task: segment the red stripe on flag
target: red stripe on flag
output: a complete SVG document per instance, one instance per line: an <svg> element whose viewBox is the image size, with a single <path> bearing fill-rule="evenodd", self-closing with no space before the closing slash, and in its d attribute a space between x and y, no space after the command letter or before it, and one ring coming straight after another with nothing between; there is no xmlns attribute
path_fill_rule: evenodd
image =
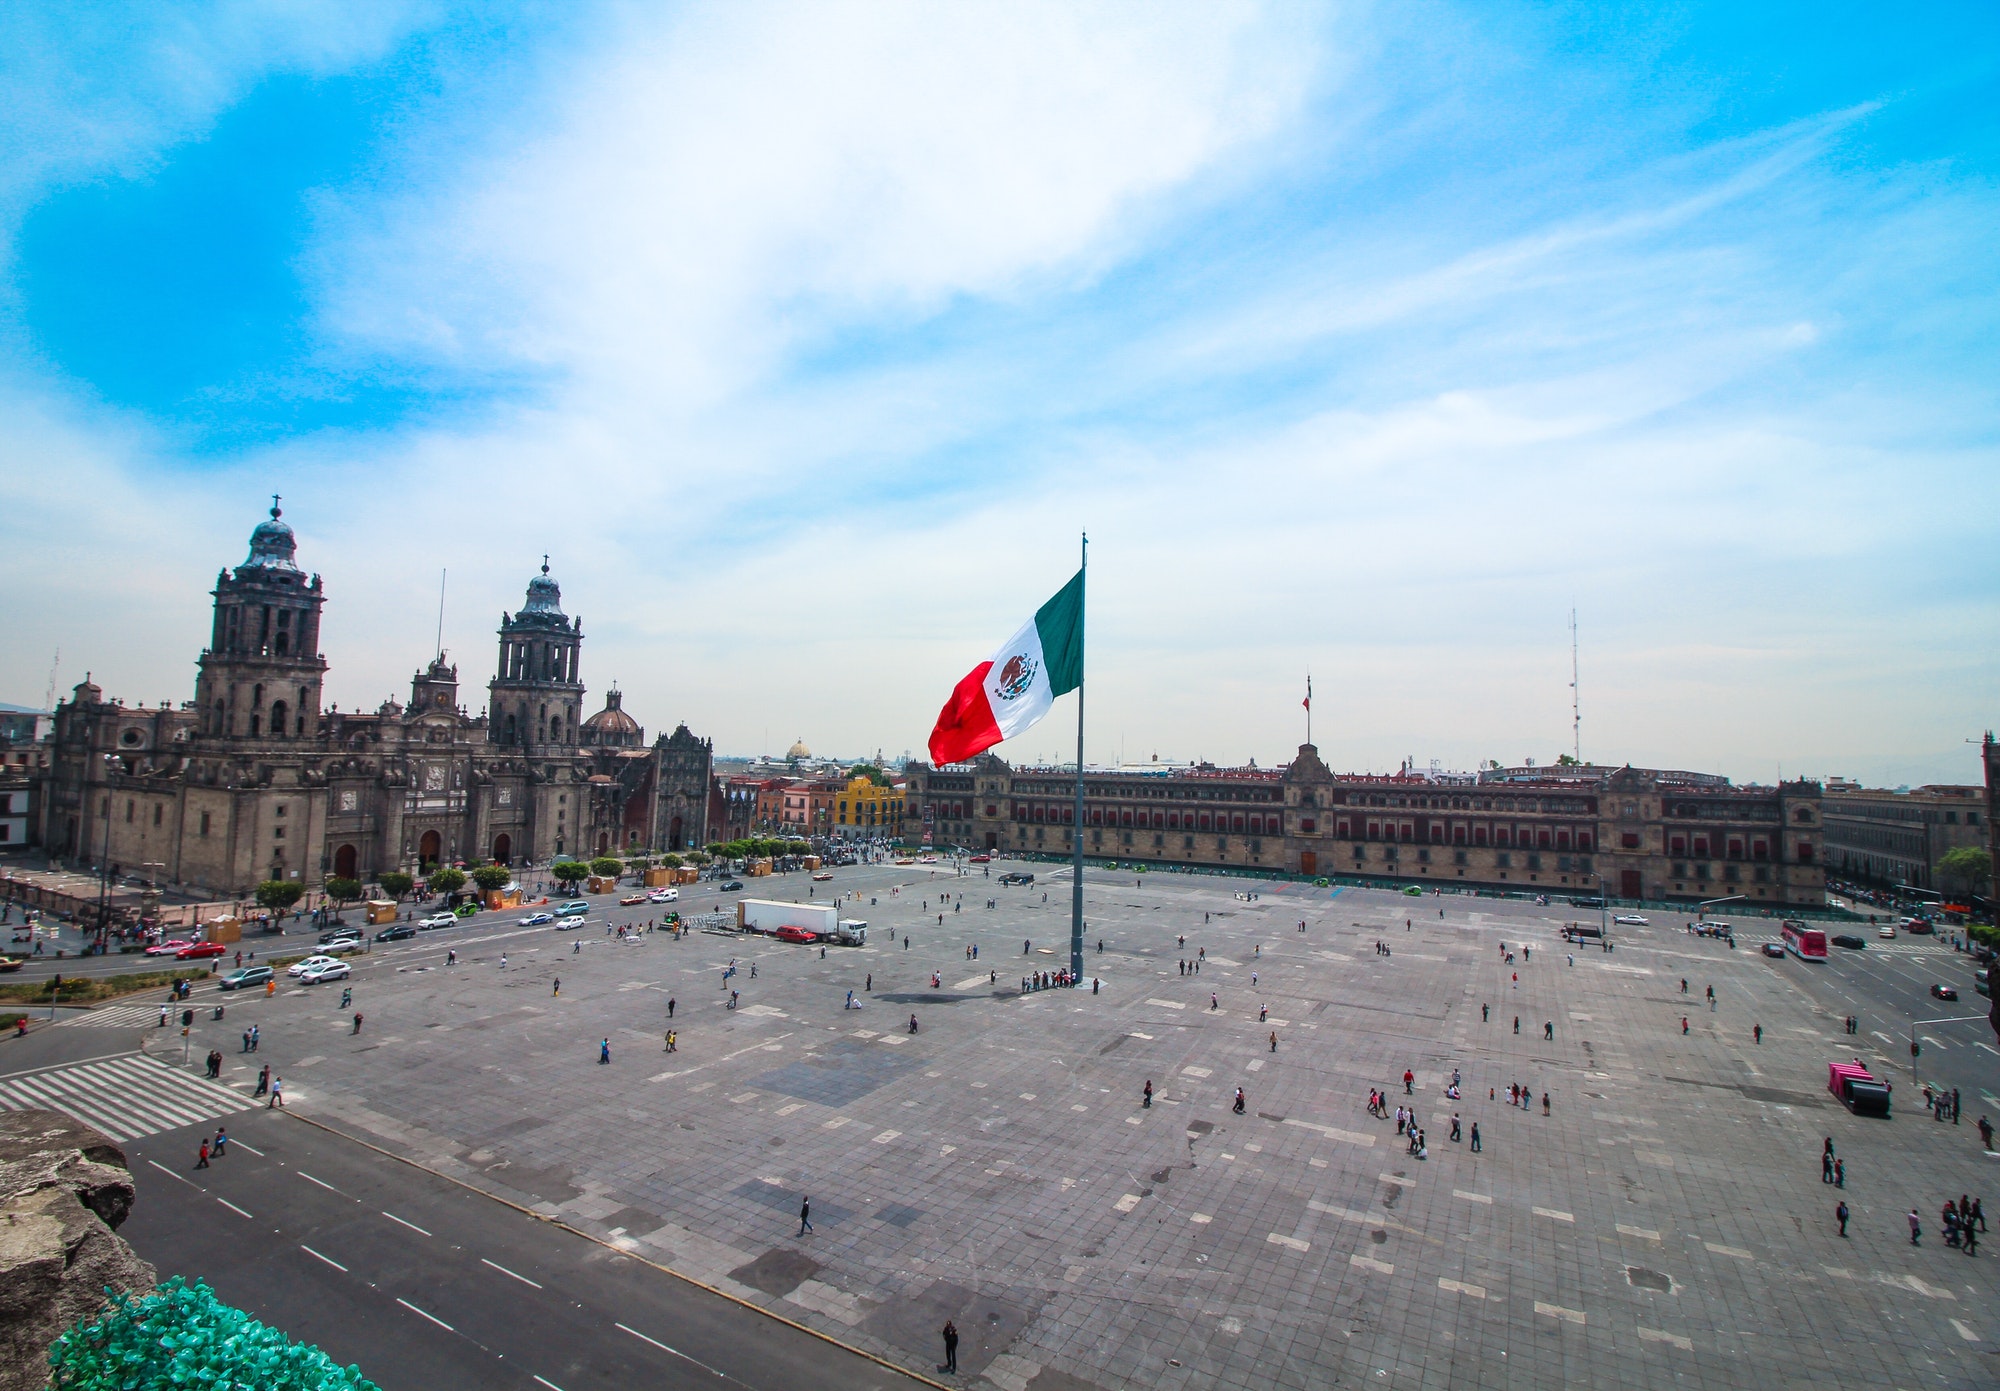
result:
<svg viewBox="0 0 2000 1391"><path fill-rule="evenodd" d="M980 664L958 683L941 711L928 742L933 766L963 761L1000 742L1002 735L993 717L984 688L984 681L991 669L991 660Z"/></svg>

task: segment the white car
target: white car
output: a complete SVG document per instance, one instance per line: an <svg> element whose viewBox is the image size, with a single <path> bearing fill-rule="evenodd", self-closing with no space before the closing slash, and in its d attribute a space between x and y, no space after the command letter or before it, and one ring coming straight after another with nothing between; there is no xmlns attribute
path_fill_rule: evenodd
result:
<svg viewBox="0 0 2000 1391"><path fill-rule="evenodd" d="M303 977L306 972L323 966L342 965L337 958L323 954L314 954L292 965L288 970L288 975L295 978Z"/></svg>
<svg viewBox="0 0 2000 1391"><path fill-rule="evenodd" d="M659 904L677 902L679 896L678 889L674 887L657 888L646 896L650 903Z"/></svg>
<svg viewBox="0 0 2000 1391"><path fill-rule="evenodd" d="M1613 917L1614 924L1628 926L1643 926L1649 924L1649 920L1642 915L1634 914L1623 914Z"/></svg>
<svg viewBox="0 0 2000 1391"><path fill-rule="evenodd" d="M417 926L422 930L427 930L457 926L459 920L455 915L449 912L438 912L430 915L420 920Z"/></svg>
<svg viewBox="0 0 2000 1391"><path fill-rule="evenodd" d="M345 978L351 976L351 969L347 962L336 960L329 960L300 973L300 980L306 984L314 984L329 980Z"/></svg>
<svg viewBox="0 0 2000 1391"><path fill-rule="evenodd" d="M1894 939L1897 935L1896 928L1891 924L1884 924L1879 927L1877 935L1879 939Z"/></svg>

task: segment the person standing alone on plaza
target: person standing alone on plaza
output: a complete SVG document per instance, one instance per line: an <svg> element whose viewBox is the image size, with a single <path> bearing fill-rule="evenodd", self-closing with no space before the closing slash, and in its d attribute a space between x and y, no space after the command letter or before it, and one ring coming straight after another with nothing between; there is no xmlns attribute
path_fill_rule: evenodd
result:
<svg viewBox="0 0 2000 1391"><path fill-rule="evenodd" d="M611 1060L608 1038L601 1040L599 1063L601 1065L609 1064Z"/></svg>
<svg viewBox="0 0 2000 1391"><path fill-rule="evenodd" d="M948 1319L941 1331L945 1349L945 1361L941 1370L955 1375L958 1371L956 1358L959 1335L954 1323Z"/></svg>
<svg viewBox="0 0 2000 1391"><path fill-rule="evenodd" d="M1839 1234L1843 1239L1848 1236L1847 1227L1850 1215L1849 1208L1843 1199L1837 1205L1836 1216L1839 1227Z"/></svg>
<svg viewBox="0 0 2000 1391"><path fill-rule="evenodd" d="M802 1236L814 1230L810 1221L810 1204L809 1195L803 1195L800 1216L800 1229L798 1235Z"/></svg>

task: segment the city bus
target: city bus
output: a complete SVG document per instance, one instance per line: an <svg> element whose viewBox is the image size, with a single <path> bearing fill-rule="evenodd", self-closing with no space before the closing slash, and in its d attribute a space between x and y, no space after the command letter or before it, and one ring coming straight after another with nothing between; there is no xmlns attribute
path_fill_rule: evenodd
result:
<svg viewBox="0 0 2000 1391"><path fill-rule="evenodd" d="M1809 927L1800 921L1786 920L1781 928L1784 948L1793 955L1807 961L1824 961L1828 958L1827 939L1823 930Z"/></svg>

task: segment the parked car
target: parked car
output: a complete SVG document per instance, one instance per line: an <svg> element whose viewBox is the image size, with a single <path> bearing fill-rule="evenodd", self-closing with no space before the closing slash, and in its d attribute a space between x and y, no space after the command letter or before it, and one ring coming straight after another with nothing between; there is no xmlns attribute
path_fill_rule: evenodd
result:
<svg viewBox="0 0 2000 1391"><path fill-rule="evenodd" d="M1613 922L1619 925L1634 926L1642 926L1649 925L1649 920L1641 914L1623 914L1614 916Z"/></svg>
<svg viewBox="0 0 2000 1391"><path fill-rule="evenodd" d="M518 920L519 925L526 926L546 925L555 921L555 914L545 911L541 911L528 914Z"/></svg>
<svg viewBox="0 0 2000 1391"><path fill-rule="evenodd" d="M337 964L337 958L322 954L314 954L295 963L288 968L288 975L295 978L301 977L305 971L327 964Z"/></svg>
<svg viewBox="0 0 2000 1391"><path fill-rule="evenodd" d="M739 891L743 889L743 884L737 880L731 879L723 882L719 887L720 891L728 892L731 891Z"/></svg>
<svg viewBox="0 0 2000 1391"><path fill-rule="evenodd" d="M330 942L322 943L315 949L317 953L332 956L352 952L360 952L366 949L366 940L357 933L356 935L339 937Z"/></svg>
<svg viewBox="0 0 2000 1391"><path fill-rule="evenodd" d="M180 949L175 954L176 958L182 960L202 959L226 955L228 950L222 943L195 943Z"/></svg>
<svg viewBox="0 0 2000 1391"><path fill-rule="evenodd" d="M273 979L275 974L269 966L253 966L237 969L222 976L218 982L220 989L227 991L258 986Z"/></svg>
<svg viewBox="0 0 2000 1391"><path fill-rule="evenodd" d="M648 900L648 895L644 893L638 893L625 896L619 899L620 906L636 906L645 904Z"/></svg>
<svg viewBox="0 0 2000 1391"><path fill-rule="evenodd" d="M817 934L804 928L792 925L786 925L778 928L773 935L777 940L797 944L809 944L818 941Z"/></svg>
<svg viewBox="0 0 2000 1391"><path fill-rule="evenodd" d="M1003 885L1014 885L1019 886L1030 885L1034 884L1034 875L1030 873L1016 872L1010 872L1001 876L999 882Z"/></svg>
<svg viewBox="0 0 2000 1391"><path fill-rule="evenodd" d="M181 949L194 944L187 939L173 939L167 941L163 941L151 947L147 948L144 954L148 956L165 956L176 955Z"/></svg>
<svg viewBox="0 0 2000 1391"><path fill-rule="evenodd" d="M362 930L355 927L344 927L322 934L317 943L322 950L331 948L345 942L359 942L363 936Z"/></svg>
<svg viewBox="0 0 2000 1391"><path fill-rule="evenodd" d="M417 930L414 925L406 922L391 924L375 934L374 940L380 942L400 940L415 937Z"/></svg>
<svg viewBox="0 0 2000 1391"><path fill-rule="evenodd" d="M300 981L308 985L351 976L351 967L345 961L329 960L300 973Z"/></svg>
<svg viewBox="0 0 2000 1391"><path fill-rule="evenodd" d="M1959 993L1954 986L1941 983L1933 983L1930 987L1930 993L1933 998L1946 1001L1955 1001L1959 999Z"/></svg>
<svg viewBox="0 0 2000 1391"><path fill-rule="evenodd" d="M430 930L453 927L457 924L458 918L451 912L437 912L429 915L419 921L417 925L420 930Z"/></svg>
<svg viewBox="0 0 2000 1391"><path fill-rule="evenodd" d="M1786 954L1784 947L1780 943L1773 941L1766 941L1761 944L1761 950L1763 955L1770 958L1783 959Z"/></svg>
<svg viewBox="0 0 2000 1391"><path fill-rule="evenodd" d="M1852 950L1865 949L1867 943L1862 937L1852 934L1838 934L1829 939L1833 945Z"/></svg>

